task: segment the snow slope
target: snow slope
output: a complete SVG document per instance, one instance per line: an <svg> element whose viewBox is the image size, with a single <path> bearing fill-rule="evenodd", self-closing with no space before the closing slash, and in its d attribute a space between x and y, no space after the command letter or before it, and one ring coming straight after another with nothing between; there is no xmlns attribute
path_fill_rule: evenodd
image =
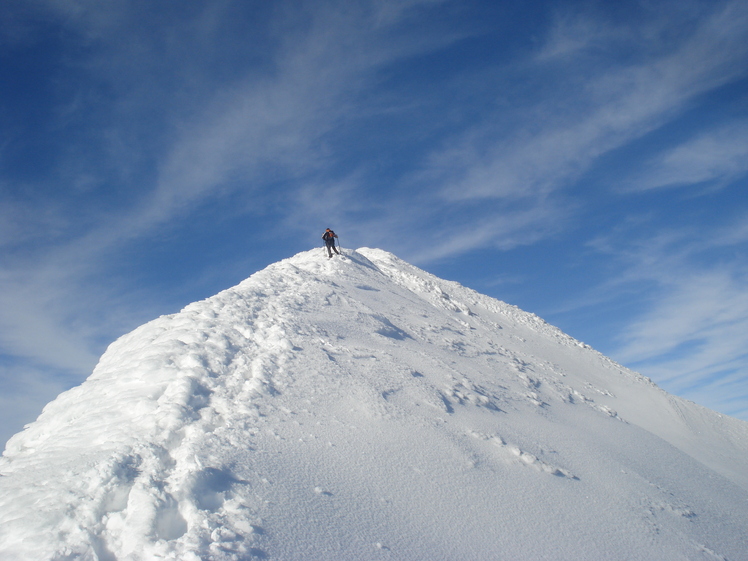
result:
<svg viewBox="0 0 748 561"><path fill-rule="evenodd" d="M328 261L319 249L301 253L258 272L234 288L144 325L112 344L88 380L49 403L37 421L9 441L0 464L0 560L98 560L203 559L344 560L641 559L748 560L748 423L728 418L671 395L530 314L420 270L381 250L362 249Z"/></svg>

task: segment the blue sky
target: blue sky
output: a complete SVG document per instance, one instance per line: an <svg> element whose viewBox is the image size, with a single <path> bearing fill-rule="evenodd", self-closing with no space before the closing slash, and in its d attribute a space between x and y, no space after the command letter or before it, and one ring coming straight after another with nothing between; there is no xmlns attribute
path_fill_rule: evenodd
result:
<svg viewBox="0 0 748 561"><path fill-rule="evenodd" d="M320 244L325 226L338 231L343 248L380 247L431 272L528 310L675 393L724 413L748 420L748 45L748 2L719 0L563 1L322 0L300 1L7 0L0 8L0 387L2 441L36 417L46 402L87 377L109 342L147 321L233 285L266 265Z"/></svg>

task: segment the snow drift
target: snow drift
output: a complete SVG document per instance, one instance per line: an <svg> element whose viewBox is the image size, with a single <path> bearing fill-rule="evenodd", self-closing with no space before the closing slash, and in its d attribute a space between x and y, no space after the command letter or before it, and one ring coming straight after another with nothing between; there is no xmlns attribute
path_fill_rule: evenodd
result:
<svg viewBox="0 0 748 561"><path fill-rule="evenodd" d="M665 393L647 379L624 368L530 314L420 270L381 250L363 249L329 261L316 249L272 265L233 288L142 326L111 345L88 380L50 403L38 419L9 441L0 464L0 557L4 560L274 559L281 560L696 559L748 560L748 425Z"/></svg>

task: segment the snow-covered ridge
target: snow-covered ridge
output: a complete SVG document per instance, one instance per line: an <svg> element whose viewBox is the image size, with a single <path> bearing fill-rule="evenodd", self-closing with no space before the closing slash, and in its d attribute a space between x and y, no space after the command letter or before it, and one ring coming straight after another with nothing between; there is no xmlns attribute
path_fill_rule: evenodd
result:
<svg viewBox="0 0 748 561"><path fill-rule="evenodd" d="M0 465L0 559L493 559L499 550L505 558L601 559L623 551L643 560L655 549L662 559L747 559L748 543L742 531L748 521L748 425L672 396L533 315L417 269L385 251L365 248L329 260L316 249L270 265L235 287L146 324L112 343L87 381L50 402L38 420L9 441Z"/></svg>
<svg viewBox="0 0 748 561"><path fill-rule="evenodd" d="M594 350L590 346L570 336L533 313L526 312L513 305L481 294L456 282L441 279L411 265L388 252L377 249L362 248L357 250L376 262L380 270L388 274L393 281L400 285L418 292L437 296L429 300L434 304L441 305L447 309L471 315L470 306L480 306L489 311L500 315L515 325L521 324L558 341L559 343ZM601 358L610 363L612 367L620 370L625 375L634 375L637 379L654 385L651 379L632 372L599 352ZM464 301L456 301L449 294L459 294Z"/></svg>

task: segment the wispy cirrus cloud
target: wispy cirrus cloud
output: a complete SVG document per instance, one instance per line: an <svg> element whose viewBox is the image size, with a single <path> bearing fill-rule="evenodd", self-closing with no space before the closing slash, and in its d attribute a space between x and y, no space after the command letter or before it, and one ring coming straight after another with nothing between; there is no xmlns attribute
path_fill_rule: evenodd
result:
<svg viewBox="0 0 748 561"><path fill-rule="evenodd" d="M508 131L491 126L492 115L487 115L485 122L430 158L431 167L441 170L442 195L449 200L537 197L566 187L587 171L597 158L655 129L679 114L698 96L748 74L743 62L748 54L748 45L744 40L748 27L748 9L743 2L732 2L695 25L695 29L675 45L651 44L651 53L642 54L638 34L617 33L603 34L587 19L583 25L568 24L564 32L557 31L536 61L526 60L528 79L537 71L565 77L559 84L557 95L539 97L535 104L524 99L517 110L526 112L521 126ZM582 51L593 46L604 50L603 42L625 43L636 54L632 63L624 61L599 65L595 59L560 56L565 53ZM568 90L567 77L581 79L579 89ZM664 19L659 21L662 35L669 22ZM575 37L573 45L557 37Z"/></svg>
<svg viewBox="0 0 748 561"><path fill-rule="evenodd" d="M621 335L623 346L615 353L619 359L637 369L643 369L670 391L736 416L745 416L748 411L745 404L748 393L748 381L745 376L748 365L748 302L748 273L733 266L723 266L707 272L693 270L684 272L684 277L663 282L659 288L660 296L651 308L629 325ZM732 404L733 400L740 403L738 410Z"/></svg>
<svg viewBox="0 0 748 561"><path fill-rule="evenodd" d="M376 84L378 70L396 61L438 48L454 40L456 36L413 33L407 36L393 32L420 7L438 4L436 0L413 0L394 9L388 4L353 3L344 12L334 3L322 3L309 10L301 30L296 29L298 22L289 24L290 32L278 38L271 72L259 76L249 72L243 80L236 80L226 89L216 93L206 106L178 123L171 144L158 165L158 174L153 191L143 198L132 219L142 224L163 223L172 214L201 201L206 197L238 192L247 199L266 188L267 183L297 181L302 185L319 181L332 181L341 160L329 138L333 133L345 136L359 133L351 129L362 112L358 98Z"/></svg>
<svg viewBox="0 0 748 561"><path fill-rule="evenodd" d="M748 44L743 40L748 28L748 9L743 2L725 2L710 10L701 3L698 10L678 9L674 15L665 7L645 24L601 21L588 14L561 14L540 48L508 66L485 67L484 82L495 84L496 96L506 101L488 106L479 122L439 140L416 169L402 181L405 190L431 193L440 204L432 204L422 211L438 217L441 208L448 209L457 224L462 216L471 216L467 224L475 234L468 240L441 239L435 230L429 251L417 253L420 259L439 258L467 250L497 246L497 240L516 240L506 247L533 243L558 230L542 226L550 222L561 225L586 205L570 193L601 158L655 130L679 116L701 96L747 75ZM742 140L718 156L716 144L711 152L715 159L704 158L701 173L704 179L717 179L717 173L736 175L742 168ZM673 151L670 160L662 159L659 174L665 179L691 151L705 148L696 144ZM704 133L702 144L710 137L723 146L737 140L743 129L738 126ZM655 165L645 173L648 181L658 182ZM536 92L526 84L543 84ZM505 108L512 104L511 118Z"/></svg>
<svg viewBox="0 0 748 561"><path fill-rule="evenodd" d="M598 306L611 298L627 294L635 301L645 298L648 304L632 316L618 333L617 346L609 352L616 360L645 373L670 391L729 414L745 417L748 394L748 350L748 267L734 254L748 248L748 216L744 215L726 225L695 229L686 227L675 230L662 229L654 234L648 228L646 239L632 233L630 242L597 240L594 247L615 257L620 264L615 274L591 293L587 305ZM703 262L716 252L726 256L704 268Z"/></svg>
<svg viewBox="0 0 748 561"><path fill-rule="evenodd" d="M644 167L627 182L627 188L631 190L643 190L704 184L723 186L728 183L748 174L748 121L739 120L702 133L691 139L652 158Z"/></svg>

